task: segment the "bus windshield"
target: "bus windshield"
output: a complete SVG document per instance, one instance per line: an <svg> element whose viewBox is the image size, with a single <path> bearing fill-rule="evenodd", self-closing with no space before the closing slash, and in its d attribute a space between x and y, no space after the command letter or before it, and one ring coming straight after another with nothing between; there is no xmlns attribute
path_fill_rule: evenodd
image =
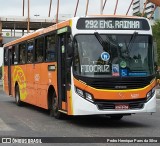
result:
<svg viewBox="0 0 160 146"><path fill-rule="evenodd" d="M76 35L74 38L74 58L73 65L74 73L75 75L93 77L110 77L114 76L121 77L130 77L128 76L137 77L143 77L152 75L154 72L154 67L152 43L152 37L149 35L129 34L131 35L117 34L118 35L112 34L101 34L95 33L97 34L89 34Z"/></svg>

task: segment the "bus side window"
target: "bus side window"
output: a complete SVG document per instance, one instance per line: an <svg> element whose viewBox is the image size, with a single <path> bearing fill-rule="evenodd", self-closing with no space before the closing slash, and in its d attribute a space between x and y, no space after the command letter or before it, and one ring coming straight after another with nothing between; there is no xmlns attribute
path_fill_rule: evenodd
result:
<svg viewBox="0 0 160 146"><path fill-rule="evenodd" d="M24 43L22 44L20 44L19 47L20 56L19 57L19 62L20 64L24 64L25 62L26 54L25 56L26 52L26 44Z"/></svg>
<svg viewBox="0 0 160 146"><path fill-rule="evenodd" d="M33 63L34 53L34 46L33 48L34 44L33 46L33 40L29 41L27 43L27 62L29 63Z"/></svg>
<svg viewBox="0 0 160 146"><path fill-rule="evenodd" d="M37 39L36 38L35 45L35 61L38 62L43 62L44 58L43 57L43 50L44 46L43 48L44 44L44 38L42 37Z"/></svg>
<svg viewBox="0 0 160 146"><path fill-rule="evenodd" d="M50 35L46 37L46 48L45 52L46 56L45 54L46 58L45 56L45 61L56 61L56 50L55 52L56 46L56 36L54 35Z"/></svg>
<svg viewBox="0 0 160 146"><path fill-rule="evenodd" d="M11 52L12 50L12 56L11 65L15 64L14 63L15 51L15 46L13 46Z"/></svg>
<svg viewBox="0 0 160 146"><path fill-rule="evenodd" d="M14 58L13 56L14 62L13 62L15 65L18 64L18 46L15 46L14 53L13 51Z"/></svg>
<svg viewBox="0 0 160 146"><path fill-rule="evenodd" d="M4 64L5 66L8 65L8 48L4 48Z"/></svg>

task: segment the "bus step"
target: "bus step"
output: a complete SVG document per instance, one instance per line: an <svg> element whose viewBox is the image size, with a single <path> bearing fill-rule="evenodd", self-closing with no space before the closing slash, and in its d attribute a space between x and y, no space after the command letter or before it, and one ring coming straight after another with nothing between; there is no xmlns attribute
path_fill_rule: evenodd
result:
<svg viewBox="0 0 160 146"><path fill-rule="evenodd" d="M67 111L62 110L58 110L58 111L63 113L66 114L67 114Z"/></svg>

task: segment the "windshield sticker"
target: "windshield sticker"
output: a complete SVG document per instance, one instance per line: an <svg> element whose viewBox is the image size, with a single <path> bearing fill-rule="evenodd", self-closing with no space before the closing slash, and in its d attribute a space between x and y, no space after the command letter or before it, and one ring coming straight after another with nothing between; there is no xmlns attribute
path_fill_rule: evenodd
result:
<svg viewBox="0 0 160 146"><path fill-rule="evenodd" d="M95 73L100 72L105 73L106 72L110 72L110 66L108 65L81 65L81 72L89 73L92 72L97 72Z"/></svg>
<svg viewBox="0 0 160 146"><path fill-rule="evenodd" d="M121 61L120 64L121 69L122 68L126 68L127 64L125 61Z"/></svg>
<svg viewBox="0 0 160 146"><path fill-rule="evenodd" d="M104 61L108 61L110 58L110 56L108 52L103 52L101 55L101 59Z"/></svg>
<svg viewBox="0 0 160 146"><path fill-rule="evenodd" d="M123 77L127 76L128 72L127 69L121 69L121 76Z"/></svg>
<svg viewBox="0 0 160 146"><path fill-rule="evenodd" d="M129 72L129 76L147 76L147 73L145 72Z"/></svg>
<svg viewBox="0 0 160 146"><path fill-rule="evenodd" d="M112 76L120 76L119 69L119 64L112 64Z"/></svg>

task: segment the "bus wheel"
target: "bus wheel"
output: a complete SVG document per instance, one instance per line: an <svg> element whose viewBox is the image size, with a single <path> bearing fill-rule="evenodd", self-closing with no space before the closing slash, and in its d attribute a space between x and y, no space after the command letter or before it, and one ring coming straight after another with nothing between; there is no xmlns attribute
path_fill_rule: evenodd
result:
<svg viewBox="0 0 160 146"><path fill-rule="evenodd" d="M15 100L17 105L20 106L22 105L22 103L20 99L20 95L19 86L17 85L15 89Z"/></svg>
<svg viewBox="0 0 160 146"><path fill-rule="evenodd" d="M59 112L58 109L58 103L57 98L53 95L51 108L50 111L50 116L53 116L57 119L63 119L64 116L63 113Z"/></svg>
<svg viewBox="0 0 160 146"><path fill-rule="evenodd" d="M123 117L123 115L112 115L111 114L110 119L115 120L121 120Z"/></svg>

